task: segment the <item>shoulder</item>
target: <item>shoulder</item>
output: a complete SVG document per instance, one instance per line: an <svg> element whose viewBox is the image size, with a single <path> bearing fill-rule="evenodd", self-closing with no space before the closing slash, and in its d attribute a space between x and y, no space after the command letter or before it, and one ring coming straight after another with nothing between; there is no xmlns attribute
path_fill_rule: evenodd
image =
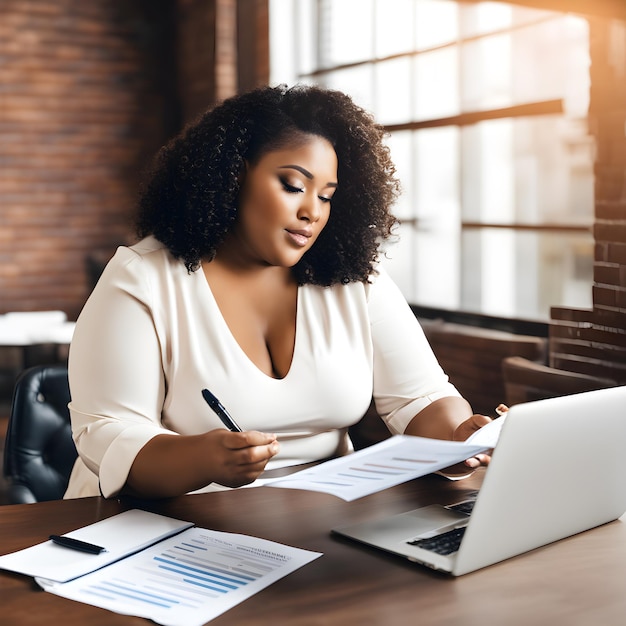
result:
<svg viewBox="0 0 626 626"><path fill-rule="evenodd" d="M132 263L153 263L163 261L165 256L169 255L166 246L153 237L149 236L130 246L120 246L117 250L112 260L122 265Z"/></svg>
<svg viewBox="0 0 626 626"><path fill-rule="evenodd" d="M389 296L392 294L396 296L401 295L401 291L392 278L389 273L382 264L378 263L375 267L373 272L369 276L368 281L364 284L366 293L368 300L381 294L384 296Z"/></svg>
<svg viewBox="0 0 626 626"><path fill-rule="evenodd" d="M137 295L143 292L148 293L160 291L168 285L183 282L188 273L183 263L173 257L165 245L158 241L153 237L148 237L130 246L120 246L106 267L98 283L120 288L124 291L131 292Z"/></svg>
<svg viewBox="0 0 626 626"><path fill-rule="evenodd" d="M183 263L174 258L165 245L153 237L150 236L130 246L120 246L111 260L109 264L114 269L120 269L125 268L131 271L139 271L148 272L153 271L160 272L165 270L172 271L181 270L186 274L186 269Z"/></svg>
<svg viewBox="0 0 626 626"><path fill-rule="evenodd" d="M336 283L330 286L323 286L308 284L302 286L314 293L322 294L331 298L352 298L369 300L372 295L380 292L387 293L392 292L400 294L400 290L385 268L379 263L377 263L365 281L354 281L347 283Z"/></svg>
<svg viewBox="0 0 626 626"><path fill-rule="evenodd" d="M305 285L306 290L317 297L328 302L344 303L349 306L359 303L367 307L374 302L379 302L387 300L395 301L404 299L400 290L383 266L377 265L366 281L354 281L346 284L338 283L327 287L312 285Z"/></svg>

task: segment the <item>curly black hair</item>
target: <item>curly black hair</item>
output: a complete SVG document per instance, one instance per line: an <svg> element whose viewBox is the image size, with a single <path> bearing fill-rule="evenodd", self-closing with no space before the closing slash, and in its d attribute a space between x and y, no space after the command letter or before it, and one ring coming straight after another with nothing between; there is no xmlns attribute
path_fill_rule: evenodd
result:
<svg viewBox="0 0 626 626"><path fill-rule="evenodd" d="M213 260L217 248L237 219L240 177L246 162L253 165L268 152L299 143L310 134L329 140L338 157L338 187L332 198L329 221L314 244L292 270L299 284L329 285L367 280L374 270L382 242L390 237L397 221L390 210L399 193L399 185L387 146L383 143L384 131L369 114L344 93L315 86L298 85L294 87L263 87L228 99L205 113L160 150L139 200L137 231L138 237L155 236L191 272L197 270L203 260Z"/></svg>

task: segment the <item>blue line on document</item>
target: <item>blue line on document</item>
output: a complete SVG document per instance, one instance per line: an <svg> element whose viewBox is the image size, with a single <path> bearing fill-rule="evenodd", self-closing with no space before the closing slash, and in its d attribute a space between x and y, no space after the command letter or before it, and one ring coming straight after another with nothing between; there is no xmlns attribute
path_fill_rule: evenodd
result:
<svg viewBox="0 0 626 626"><path fill-rule="evenodd" d="M123 593L119 591L108 589L103 589L98 586L93 586L92 589L99 590L107 593L111 593L117 596L128 598L141 602L154 605L159 606L166 608L172 608L172 602L168 602L165 598L160 602L146 598L144 598L128 593ZM89 588L85 591L89 592Z"/></svg>
<svg viewBox="0 0 626 626"><path fill-rule="evenodd" d="M247 581L241 578L223 576L198 568L182 564L178 562L160 557L154 557L154 560L160 562L179 568L187 571L181 571L181 574L185 574L193 572L214 578L220 579L216 582L224 581L238 585L243 585L247 584Z"/></svg>
<svg viewBox="0 0 626 626"><path fill-rule="evenodd" d="M239 588L237 585L230 585L220 581L215 580L205 577L189 573L173 567L168 567L164 565L159 565L158 567L166 571L170 571L180 575L181 576L188 576L216 586L213 590L221 591L225 588L228 590L233 590Z"/></svg>

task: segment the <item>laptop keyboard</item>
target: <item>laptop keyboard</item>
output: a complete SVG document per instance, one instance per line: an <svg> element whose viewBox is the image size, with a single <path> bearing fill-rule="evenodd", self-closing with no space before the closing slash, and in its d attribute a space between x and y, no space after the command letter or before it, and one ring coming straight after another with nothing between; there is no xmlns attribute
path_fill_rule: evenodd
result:
<svg viewBox="0 0 626 626"><path fill-rule="evenodd" d="M475 499L473 500L469 500L461 502L457 504L447 506L446 508L452 510L469 515L472 513L475 503Z"/></svg>
<svg viewBox="0 0 626 626"><path fill-rule="evenodd" d="M418 539L407 542L408 543L441 555L449 555L458 551L462 538L467 527L458 527L430 538ZM465 514L469 516L473 509L476 500L474 495L473 499L463 501L453 505L448 505L446 508Z"/></svg>
<svg viewBox="0 0 626 626"><path fill-rule="evenodd" d="M436 553L442 555L449 555L458 551L466 527L460 527L435 536L430 538L420 539L407 542L410 544Z"/></svg>

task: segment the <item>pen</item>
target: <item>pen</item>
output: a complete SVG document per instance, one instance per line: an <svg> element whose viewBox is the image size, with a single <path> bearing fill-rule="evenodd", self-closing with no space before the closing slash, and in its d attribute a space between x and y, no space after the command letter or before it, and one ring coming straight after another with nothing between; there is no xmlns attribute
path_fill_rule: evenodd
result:
<svg viewBox="0 0 626 626"><path fill-rule="evenodd" d="M233 419L225 408L215 396L207 389L203 389L202 394L205 400L227 428L233 432L242 432L242 430Z"/></svg>
<svg viewBox="0 0 626 626"><path fill-rule="evenodd" d="M51 540L56 544L64 547L80 551L92 554L99 554L107 551L104 547L92 544L75 539L66 536L50 535L49 538Z"/></svg>

